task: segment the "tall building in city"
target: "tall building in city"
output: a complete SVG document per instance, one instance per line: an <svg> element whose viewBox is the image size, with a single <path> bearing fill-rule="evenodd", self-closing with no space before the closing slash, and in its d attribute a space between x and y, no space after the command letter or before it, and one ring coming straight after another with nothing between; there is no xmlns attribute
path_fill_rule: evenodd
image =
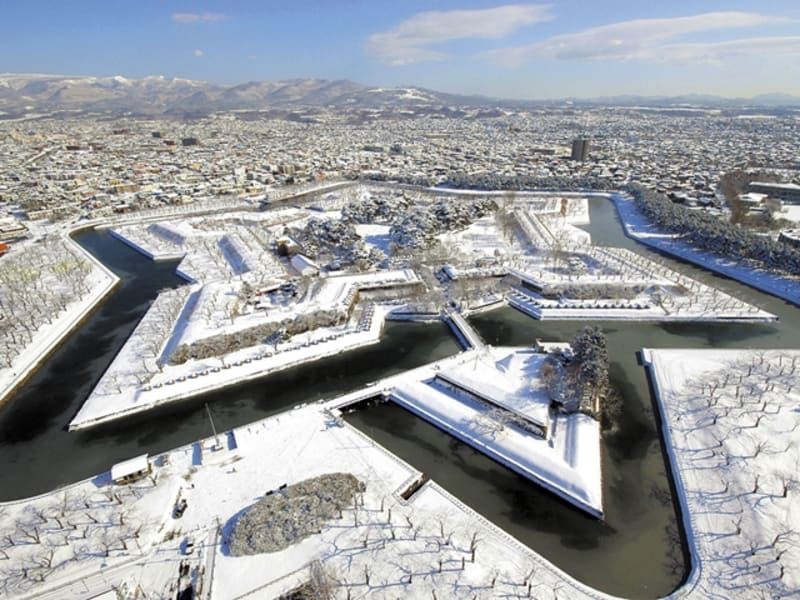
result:
<svg viewBox="0 0 800 600"><path fill-rule="evenodd" d="M571 159L577 161L583 161L588 159L590 146L590 141L586 138L580 138L573 140L572 146Z"/></svg>

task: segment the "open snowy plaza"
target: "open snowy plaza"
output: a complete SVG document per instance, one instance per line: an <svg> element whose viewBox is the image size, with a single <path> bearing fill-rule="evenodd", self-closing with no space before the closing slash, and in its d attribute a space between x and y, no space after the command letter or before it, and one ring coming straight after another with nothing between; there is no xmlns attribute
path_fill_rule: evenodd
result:
<svg viewBox="0 0 800 600"><path fill-rule="evenodd" d="M303 585L323 585L335 598L408 598L585 597L598 595L554 567L394 456L341 420L334 402L314 404L150 458L151 471L138 482L115 486L107 473L41 497L0 506L3 580L0 596L20 598L111 597L119 593L126 597L170 597L191 586L199 598L273 598ZM293 543L280 551L242 556L231 555L228 545L233 527L243 511L265 497L282 494L291 485L322 475L343 472L353 474L365 488L313 532L301 533L303 523L314 517L307 507L290 528L281 530Z"/></svg>

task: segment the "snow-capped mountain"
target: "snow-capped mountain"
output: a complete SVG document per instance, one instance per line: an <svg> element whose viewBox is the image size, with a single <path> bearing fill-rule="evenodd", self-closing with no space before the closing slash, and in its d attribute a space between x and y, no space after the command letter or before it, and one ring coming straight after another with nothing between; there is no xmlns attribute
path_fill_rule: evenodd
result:
<svg viewBox="0 0 800 600"><path fill-rule="evenodd" d="M451 114L474 114L483 110L510 109L547 105L597 105L627 107L643 106L666 107L707 106L741 109L757 106L766 107L800 106L800 98L786 95L763 95L750 99L692 95L665 97L624 96L540 101L516 101L444 93L412 86L386 87L372 87L346 80L298 79L277 82L255 81L229 86L194 80L156 76L133 79L120 76L103 77L30 74L0 74L0 116L5 117L32 112L76 111L152 115L199 115L220 110L283 110L319 107L337 107L368 110L414 108L417 112L442 111Z"/></svg>
<svg viewBox="0 0 800 600"><path fill-rule="evenodd" d="M0 74L0 110L6 112L25 110L41 110L128 111L145 114L156 114L185 111L204 112L227 109L254 110L308 106L338 106L373 107L407 105L439 106L452 104L456 97L414 87L388 88L371 87L345 80L300 79L276 82L255 81L232 86L224 86L207 82L157 76L151 76L140 79L129 79L121 76L105 77L83 77L29 74ZM474 103L474 99L463 98L463 102Z"/></svg>

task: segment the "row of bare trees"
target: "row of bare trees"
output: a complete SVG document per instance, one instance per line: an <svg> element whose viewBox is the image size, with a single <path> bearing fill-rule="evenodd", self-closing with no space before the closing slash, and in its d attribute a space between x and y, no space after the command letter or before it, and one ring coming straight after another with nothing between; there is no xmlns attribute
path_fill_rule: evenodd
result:
<svg viewBox="0 0 800 600"><path fill-rule="evenodd" d="M19 509L13 506L0 507L0 595L7 594L12 596L30 589L37 584L45 581L50 575L68 565L81 561L137 554L141 553L140 540L146 525L131 510L131 504L156 486L156 476L151 477L133 487L120 488L106 487L102 491L89 494L83 489L69 489L32 502Z"/></svg>
<svg viewBox="0 0 800 600"><path fill-rule="evenodd" d="M36 243L30 243L5 255L0 266L0 367L11 367L14 359L31 342L38 329L44 325L53 323L70 304L87 295L91 290L90 276L92 269L91 263L79 255L66 241L55 235Z"/></svg>
<svg viewBox="0 0 800 600"><path fill-rule="evenodd" d="M381 498L368 504L364 494L358 494L352 507L341 511L339 522L332 526L336 529L350 525L359 529L358 538L337 536L329 551L323 558L310 564L308 581L301 587L305 592L313 591L315 598L353 598L396 588L419 595L420 589L430 589L431 598L447 598L454 588L463 587L462 592L478 596L529 598L538 597L558 597L565 584L560 577L532 562L522 569L518 565L506 570L501 567L500 558L485 550L487 541L478 529L470 529L466 523L453 524L448 518L423 519Z"/></svg>
<svg viewBox="0 0 800 600"><path fill-rule="evenodd" d="M796 590L785 576L798 560L795 550L800 539L792 507L798 500L800 481L797 470L800 457L795 439L800 423L793 401L800 362L800 355L793 353L755 351L746 359L737 360L711 376L705 375L689 383L679 421L690 444L684 451L694 472L697 488L689 492L695 506L705 516L706 529L698 532L701 545L710 546L708 576L716 585L733 593L744 590L762 589L777 597Z"/></svg>

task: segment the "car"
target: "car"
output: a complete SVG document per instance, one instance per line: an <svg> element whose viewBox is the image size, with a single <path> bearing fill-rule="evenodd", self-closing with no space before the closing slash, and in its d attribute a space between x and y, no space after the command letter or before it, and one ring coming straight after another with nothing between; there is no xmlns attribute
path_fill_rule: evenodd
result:
<svg viewBox="0 0 800 600"><path fill-rule="evenodd" d="M194 549L194 545L193 540L189 539L191 538L186 538L183 548L183 554L188 555L193 553Z"/></svg>
<svg viewBox="0 0 800 600"><path fill-rule="evenodd" d="M187 501L185 499L181 499L180 501L175 504L173 511L173 518L181 518L183 515L188 505Z"/></svg>

